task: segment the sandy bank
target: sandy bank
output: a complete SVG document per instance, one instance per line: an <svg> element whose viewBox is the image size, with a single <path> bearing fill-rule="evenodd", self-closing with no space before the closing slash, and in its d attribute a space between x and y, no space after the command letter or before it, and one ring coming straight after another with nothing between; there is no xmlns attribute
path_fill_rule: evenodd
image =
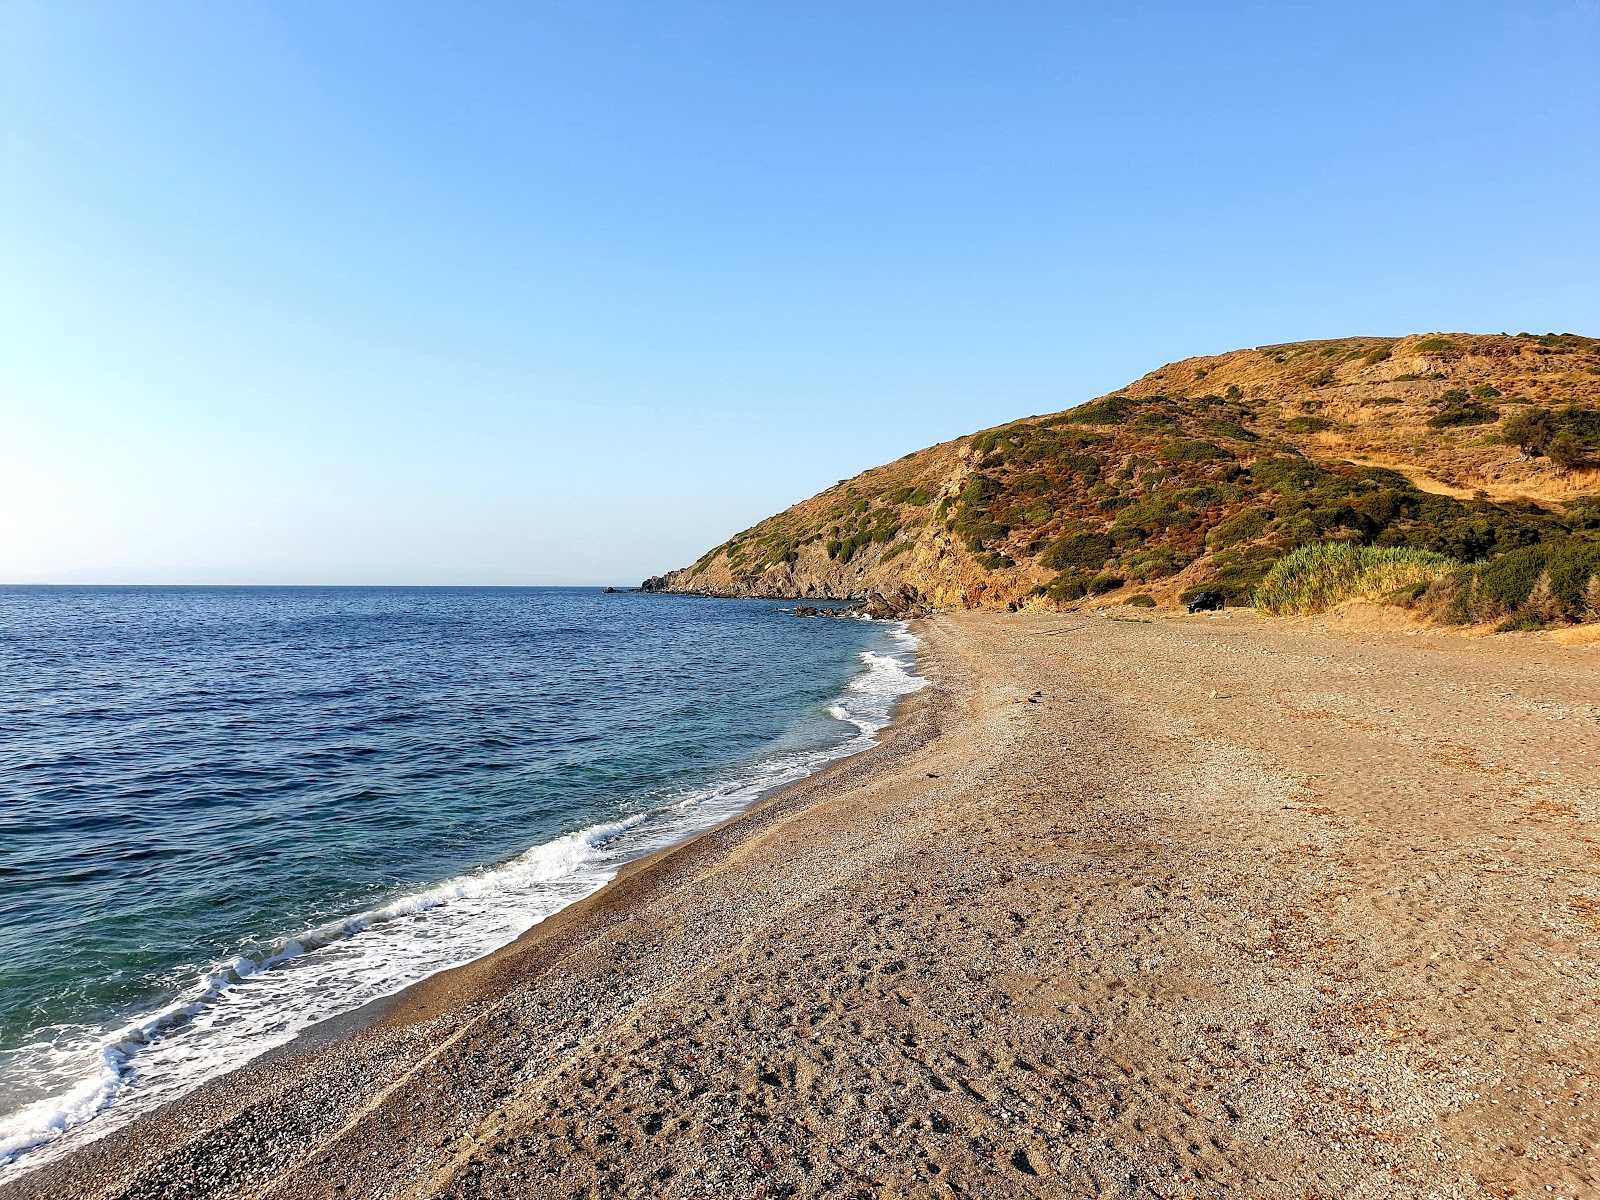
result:
<svg viewBox="0 0 1600 1200"><path fill-rule="evenodd" d="M1596 966L1600 956L1600 658L1591 647L1394 632L1332 634L1232 613L1211 619L969 614L920 623L935 687L912 698L882 747L833 767L714 832L640 865L499 953L411 990L373 1027L234 1076L13 1184L8 1196L251 1197L1014 1195L1079 1196L1600 1194Z"/></svg>

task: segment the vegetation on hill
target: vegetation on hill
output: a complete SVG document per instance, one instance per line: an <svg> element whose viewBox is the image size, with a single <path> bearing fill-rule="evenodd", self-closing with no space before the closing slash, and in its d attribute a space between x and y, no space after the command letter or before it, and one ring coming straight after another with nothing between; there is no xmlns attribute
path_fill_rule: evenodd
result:
<svg viewBox="0 0 1600 1200"><path fill-rule="evenodd" d="M1200 590L1220 590L1232 604L1257 600L1273 611L1309 611L1348 595L1401 595L1442 621L1492 620L1518 627L1599 616L1595 556L1600 537L1600 340L1569 335L1449 335L1365 338L1264 347L1170 365L1110 395L1063 412L1017 421L874 468L745 531L652 587L733 595L844 596L894 592L908 603L977 607L1052 606L1139 594L1174 603ZM1367 548L1358 555L1314 547Z"/></svg>
<svg viewBox="0 0 1600 1200"><path fill-rule="evenodd" d="M1270 568L1253 598L1255 607L1274 615L1307 615L1320 613L1350 599L1387 600L1450 575L1461 564L1450 558L1430 551L1407 548L1365 546L1336 542L1305 545L1282 557Z"/></svg>

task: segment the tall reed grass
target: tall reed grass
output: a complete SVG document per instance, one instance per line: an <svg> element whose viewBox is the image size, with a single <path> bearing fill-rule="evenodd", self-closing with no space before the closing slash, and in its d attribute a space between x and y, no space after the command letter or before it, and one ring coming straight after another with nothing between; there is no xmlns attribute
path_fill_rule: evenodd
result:
<svg viewBox="0 0 1600 1200"><path fill-rule="evenodd" d="M1357 546L1345 543L1316 543L1294 550L1273 565L1253 595L1254 607L1274 615L1314 615L1350 599L1380 600L1446 576L1462 564L1446 556L1418 549Z"/></svg>

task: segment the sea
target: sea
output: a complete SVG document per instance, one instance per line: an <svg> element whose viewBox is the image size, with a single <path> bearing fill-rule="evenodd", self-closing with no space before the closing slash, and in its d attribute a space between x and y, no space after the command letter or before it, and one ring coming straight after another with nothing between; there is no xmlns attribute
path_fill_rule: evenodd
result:
<svg viewBox="0 0 1600 1200"><path fill-rule="evenodd" d="M605 884L622 865L722 822L772 790L872 744L900 697L918 687L913 638L901 623L795 618L777 603L564 588L0 587L0 1182L66 1152L335 1016L489 952Z"/></svg>

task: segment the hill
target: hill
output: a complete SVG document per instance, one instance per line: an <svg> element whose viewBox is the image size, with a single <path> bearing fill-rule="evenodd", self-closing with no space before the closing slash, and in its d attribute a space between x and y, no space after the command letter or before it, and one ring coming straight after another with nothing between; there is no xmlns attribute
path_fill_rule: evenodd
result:
<svg viewBox="0 0 1600 1200"><path fill-rule="evenodd" d="M1063 412L1020 420L919 451L851 478L736 535L689 566L645 582L645 590L791 598L884 598L879 607L1019 608L1147 595L1164 604L1212 587L1245 604L1272 565L1299 547L1324 542L1405 548L1445 555L1463 568L1434 605L1464 619L1504 616L1523 607L1558 557L1577 553L1576 577L1547 609L1550 620L1593 617L1585 592L1599 565L1600 512L1600 339L1570 335L1427 334L1396 338L1365 337L1258 347L1170 364L1117 391ZM1485 593L1484 571L1516 551L1513 586Z"/></svg>

